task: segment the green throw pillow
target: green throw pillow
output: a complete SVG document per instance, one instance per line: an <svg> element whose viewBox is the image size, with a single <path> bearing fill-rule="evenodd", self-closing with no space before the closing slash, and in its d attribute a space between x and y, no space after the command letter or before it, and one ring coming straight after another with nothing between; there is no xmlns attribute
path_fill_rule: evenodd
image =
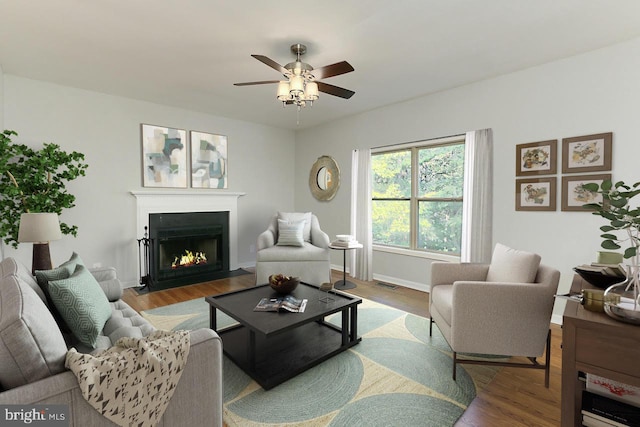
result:
<svg viewBox="0 0 640 427"><path fill-rule="evenodd" d="M49 281L64 279L69 278L74 272L77 265L85 265L77 253L73 252L73 253L70 259L59 266L50 270L36 270L35 273L37 282L46 294Z"/></svg>
<svg viewBox="0 0 640 427"><path fill-rule="evenodd" d="M83 262L77 253L73 252L69 260L65 262L58 267L48 270L35 270L36 281L44 293L47 301L47 304L57 323L63 332L69 332L70 329L54 304L49 292L49 282L69 278L74 272L77 265L84 265Z"/></svg>
<svg viewBox="0 0 640 427"><path fill-rule="evenodd" d="M76 338L83 343L95 349L97 339L105 324L110 317L112 312L111 307L106 296L97 281L83 265L78 265L72 275L66 279L50 281L48 286L51 299Z"/></svg>

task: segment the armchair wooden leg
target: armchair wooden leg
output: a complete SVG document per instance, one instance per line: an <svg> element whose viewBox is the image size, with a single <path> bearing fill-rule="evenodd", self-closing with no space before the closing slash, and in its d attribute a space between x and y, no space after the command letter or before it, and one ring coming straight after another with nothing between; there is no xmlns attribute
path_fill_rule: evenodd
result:
<svg viewBox="0 0 640 427"><path fill-rule="evenodd" d="M431 317L430 317L429 330L429 336L432 336L433 318Z"/></svg>
<svg viewBox="0 0 640 427"><path fill-rule="evenodd" d="M545 388L549 388L550 367L551 351L551 331L549 328L546 345L545 366Z"/></svg>

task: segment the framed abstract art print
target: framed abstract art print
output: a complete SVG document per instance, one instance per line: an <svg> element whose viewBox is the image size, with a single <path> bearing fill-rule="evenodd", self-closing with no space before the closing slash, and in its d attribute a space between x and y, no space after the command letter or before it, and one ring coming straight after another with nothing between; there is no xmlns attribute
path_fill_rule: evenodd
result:
<svg viewBox="0 0 640 427"><path fill-rule="evenodd" d="M141 137L143 172L143 187L150 187L187 188L187 154L186 131L184 130L145 124L141 124Z"/></svg>
<svg viewBox="0 0 640 427"><path fill-rule="evenodd" d="M227 137L223 135L218 135L209 133L194 131L190 131L191 147L191 184L192 188L209 188L226 189L228 185L227 160Z"/></svg>

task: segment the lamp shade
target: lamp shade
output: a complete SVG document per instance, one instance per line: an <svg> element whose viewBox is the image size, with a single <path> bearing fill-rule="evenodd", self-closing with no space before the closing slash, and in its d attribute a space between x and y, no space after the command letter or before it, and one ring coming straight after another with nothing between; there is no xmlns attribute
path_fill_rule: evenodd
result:
<svg viewBox="0 0 640 427"><path fill-rule="evenodd" d="M42 243L61 239L62 237L58 216L56 213L24 213L21 215L18 236L18 242L33 242Z"/></svg>
<svg viewBox="0 0 640 427"><path fill-rule="evenodd" d="M306 84L305 91L305 99L308 100L312 101L317 100L319 96L318 87L317 83L315 82L309 82Z"/></svg>
<svg viewBox="0 0 640 427"><path fill-rule="evenodd" d="M289 82L287 81L280 81L278 86L277 93L277 99L281 101L285 101L289 99L290 98L289 87Z"/></svg>
<svg viewBox="0 0 640 427"><path fill-rule="evenodd" d="M305 92L304 91L304 78L299 75L295 75L290 78L290 92L294 95Z"/></svg>

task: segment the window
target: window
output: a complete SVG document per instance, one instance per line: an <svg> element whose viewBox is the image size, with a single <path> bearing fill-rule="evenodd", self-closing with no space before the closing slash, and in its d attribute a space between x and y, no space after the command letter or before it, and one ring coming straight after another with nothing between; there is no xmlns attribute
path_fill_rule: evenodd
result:
<svg viewBox="0 0 640 427"><path fill-rule="evenodd" d="M372 223L374 244L459 255L461 246L464 164L464 136L453 141L413 144L409 147L390 151L380 151L372 154L373 187L372 192Z"/></svg>

